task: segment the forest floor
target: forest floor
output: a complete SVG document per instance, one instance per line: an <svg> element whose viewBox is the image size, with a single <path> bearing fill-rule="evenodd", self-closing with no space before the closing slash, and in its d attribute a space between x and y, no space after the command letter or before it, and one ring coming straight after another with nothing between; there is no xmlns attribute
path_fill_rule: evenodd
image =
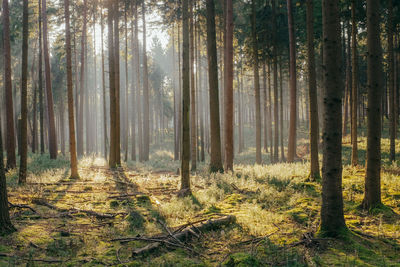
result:
<svg viewBox="0 0 400 267"><path fill-rule="evenodd" d="M307 181L309 164L302 161L292 164L283 163L259 166L250 164L254 159L255 152L252 147L236 157L235 173L208 175L206 164L200 164L197 172L192 174L192 197L177 198L180 181L178 174L179 162L174 162L172 153L154 147L150 162L144 164L129 162L116 170L109 170L104 159L93 157L82 158L79 162L80 180L69 180L68 159L60 157L57 161L48 160L48 155L30 155L28 184L23 187L17 186L17 171L13 170L8 173L9 201L15 206L11 208L12 220L18 231L7 237L0 237L0 266L38 266L400 266L400 167L385 161L388 150L387 140L383 140L382 200L385 206L368 212L359 209L363 192L364 168L345 165L343 169L343 192L346 223L350 231L343 236L341 240L319 239L315 236L319 222L321 183ZM146 246L150 242L144 241L119 242L112 239L130 237L151 237L182 225L204 219L215 219L227 214L236 216L236 222L221 228L202 232L181 248L163 246L147 255L132 257L132 250ZM350 146L344 140L344 163L348 165ZM365 138L359 144L361 160L365 155ZM28 205L32 210L24 206L16 207L16 205ZM265 154L264 162L270 162ZM304 160L309 156L304 152Z"/></svg>

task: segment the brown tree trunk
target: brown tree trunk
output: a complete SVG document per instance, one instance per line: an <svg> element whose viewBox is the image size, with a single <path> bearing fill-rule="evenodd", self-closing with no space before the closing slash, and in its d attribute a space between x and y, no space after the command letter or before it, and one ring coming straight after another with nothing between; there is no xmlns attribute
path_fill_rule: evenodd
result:
<svg viewBox="0 0 400 267"><path fill-rule="evenodd" d="M233 104L234 106L233 91L233 26L233 5L232 0L226 0L226 18L225 25L226 29L225 34L225 68L225 90L224 94L225 100L225 153L225 170L229 170L233 171L234 139L234 111Z"/></svg>
<svg viewBox="0 0 400 267"><path fill-rule="evenodd" d="M189 43L189 14L188 7L189 9L188 0L182 0L182 15L183 19L182 23L183 27L183 47L182 60L183 64L182 69L182 86L183 84L182 93L182 106L183 110L182 115L182 122L183 126L182 137L182 151L181 174L181 188L180 195L185 196L191 194L190 183L189 160L190 162L190 127L189 120L190 98L190 72Z"/></svg>
<svg viewBox="0 0 400 267"><path fill-rule="evenodd" d="M197 131L196 108L196 87L194 69L194 55L195 51L194 44L194 33L193 10L193 1L195 0L190 0L189 4L189 8L190 40L190 76L191 82L190 93L191 91L190 100L190 107L191 105L190 112L191 116L190 120L191 128L190 132L191 134L191 170L196 172L197 164Z"/></svg>
<svg viewBox="0 0 400 267"><path fill-rule="evenodd" d="M288 149L288 154L287 159L289 163L294 161L296 154L296 128L297 122L296 124L297 118L297 100L296 93L297 95L296 82L296 44L294 28L294 23L292 11L292 0L287 0L288 19L289 33L290 62L290 114L289 134Z"/></svg>
<svg viewBox="0 0 400 267"><path fill-rule="evenodd" d="M123 137L124 138L123 142L125 153L125 159L124 157L125 163L128 159L129 129L129 97L128 70L128 33L127 16L128 2L125 2L124 18L125 42L125 53L124 57L125 61L125 99L124 106L125 104L124 111L125 109L124 120L125 118Z"/></svg>
<svg viewBox="0 0 400 267"><path fill-rule="evenodd" d="M263 111L264 115L264 140L263 145L264 143L264 149L267 154L268 152L268 125L269 121L268 116L268 109L267 84L266 63L264 62L262 67L263 79L263 93L264 97L263 101L264 105Z"/></svg>
<svg viewBox="0 0 400 267"><path fill-rule="evenodd" d="M43 41L44 55L45 67L46 87L47 105L48 113L49 133L48 131L49 137L49 150L51 159L56 159L58 151L57 150L57 141L55 125L54 109L52 89L51 73L49 53L48 40L47 21L46 4L46 0L43 0L42 3L43 30Z"/></svg>
<svg viewBox="0 0 400 267"><path fill-rule="evenodd" d="M10 218L9 214L7 190L6 176L5 174L3 154L3 142L1 136L2 136L1 131L1 119L0 122L0 234L1 236L12 233L12 232L17 231L16 230L12 224ZM5 11L4 6L4 2L6 2L9 0L3 0L3 12ZM4 12L3 15L4 17Z"/></svg>
<svg viewBox="0 0 400 267"><path fill-rule="evenodd" d="M347 53L345 53L346 65L346 83L345 87L344 108L344 116L342 128L342 135L345 136L347 135L347 130L348 118L350 99L350 95L352 90L351 88L352 84L351 79L351 65L350 38L351 33L350 30L350 26L348 23L347 39L347 43L344 41L347 44ZM343 50L346 51L345 47Z"/></svg>
<svg viewBox="0 0 400 267"><path fill-rule="evenodd" d="M2 16L3 20L3 34L4 72L5 73L4 80L5 93L6 111L6 123L7 127L6 138L7 164L7 169L15 168L16 166L15 144L14 121L14 114L13 101L11 73L11 59L10 36L10 28L9 9L8 0L3 0L2 8L3 8Z"/></svg>
<svg viewBox="0 0 400 267"><path fill-rule="evenodd" d="M351 164L355 167L358 163L358 145L357 136L358 104L358 64L357 41L357 36L356 13L356 0L352 0L351 10L352 22L352 97L351 101L352 105L352 118L351 131L352 149Z"/></svg>
<svg viewBox="0 0 400 267"><path fill-rule="evenodd" d="M135 25L135 40L134 42L135 46L134 51L135 65L134 63L136 82L137 95L136 97L137 103L136 111L137 109L138 125L138 141L139 157L139 161L143 162L144 160L144 154L143 150L144 146L143 143L144 139L143 138L143 134L142 105L141 106L142 101L141 92L140 71L139 67L140 67L139 51L138 30L138 2L136 2L134 6L135 10L134 9Z"/></svg>
<svg viewBox="0 0 400 267"><path fill-rule="evenodd" d="M208 57L209 91L210 124L211 142L211 147L210 172L223 172L223 168L221 154L220 120L219 109L218 73L217 56L216 39L215 16L215 9L214 0L207 0L206 3L207 32L207 51Z"/></svg>
<svg viewBox="0 0 400 267"><path fill-rule="evenodd" d="M23 0L23 21L22 60L22 66L21 75L22 73L21 82L21 122L20 129L21 143L18 145L21 147L20 164L18 184L26 184L27 168L27 154L28 150L27 121L28 112L27 97L27 91L28 69L28 49L29 27L28 23L29 17L28 0Z"/></svg>
<svg viewBox="0 0 400 267"><path fill-rule="evenodd" d="M79 177L77 166L77 161L76 142L75 133L74 110L73 88L72 67L72 61L71 40L70 25L70 21L69 0L64 0L65 29L66 31L66 44L67 82L68 109L69 136L70 165L71 170L71 174L70 178L74 179L78 179Z"/></svg>
<svg viewBox="0 0 400 267"><path fill-rule="evenodd" d="M278 151L279 153L279 117L278 110L279 106L278 89L278 55L277 38L277 34L274 30L273 37L273 43L274 41L273 50L273 72L274 94L274 151L273 162L278 162L279 158ZM276 23L276 15L275 0L272 1L273 23L273 28L275 29L277 28Z"/></svg>
<svg viewBox="0 0 400 267"><path fill-rule="evenodd" d="M114 33L113 31L114 37L114 57L115 79L115 138L114 151L116 163L117 165L121 165L121 134L120 130L121 124L120 117L121 119L120 112L120 71L120 52L119 29L119 1L115 1L114 6Z"/></svg>
<svg viewBox="0 0 400 267"><path fill-rule="evenodd" d="M381 111L382 91L383 85L382 78L382 55L380 39L380 14L379 10L380 6L379 1L371 0L367 0L367 65L368 63L367 72L368 81L367 84L368 97L367 120L367 148L366 165L365 188L364 197L362 205L364 209L371 209L381 204L381 184L380 180L381 162Z"/></svg>
<svg viewBox="0 0 400 267"><path fill-rule="evenodd" d="M103 6L101 9L101 46L102 76L102 85L103 115L103 125L104 129L103 130L103 135L104 141L103 139L104 149L104 157L107 158L108 154L107 149L108 145L107 130L107 113L106 96L106 92L105 73L105 69L104 48L104 43L103 36L104 32L103 11Z"/></svg>
<svg viewBox="0 0 400 267"><path fill-rule="evenodd" d="M309 100L310 134L310 150L311 154L310 165L310 172L309 179L314 180L320 178L318 151L319 130L318 111L317 89L316 78L315 62L314 39L314 25L313 4L313 0L307 0L307 59L309 95Z"/></svg>
<svg viewBox="0 0 400 267"><path fill-rule="evenodd" d="M284 134L283 132L284 126L283 128L284 123L283 116L283 79L282 62L282 58L280 58L280 81L280 138L281 156L281 160L283 163L286 159L285 158L284 145L283 138ZM318 117L317 115L317 119L318 121Z"/></svg>
<svg viewBox="0 0 400 267"><path fill-rule="evenodd" d="M134 19L132 19L131 24L131 49L132 49L131 68L132 72L131 85L132 109L131 110L132 114L131 119L131 124L132 124L131 128L132 134L131 141L132 143L131 158L134 161L136 161L136 126L137 128L136 121L135 106L137 101L136 99L139 88L135 86L135 79L139 79L135 76L135 59L133 55L134 55L136 47L135 42L135 26ZM131 3L132 10L132 14L135 14L135 4ZM135 20L137 19L135 16Z"/></svg>
<svg viewBox="0 0 400 267"><path fill-rule="evenodd" d="M108 0L108 19L107 17L108 25L108 44L109 74L110 108L110 142L109 163L109 167L113 168L117 167L117 161L115 153L116 139L116 86L115 62L114 57L115 59L114 42L114 29L113 25L114 15L114 6L112 0Z"/></svg>
<svg viewBox="0 0 400 267"><path fill-rule="evenodd" d="M144 160L147 161L149 160L150 138L149 115L149 96L148 73L148 65L147 61L146 42L146 33L145 4L143 0L142 5L142 9L143 31L143 80L144 78L143 85L143 95L144 99L143 104L143 143L144 147L143 148L143 152Z"/></svg>
<svg viewBox="0 0 400 267"><path fill-rule="evenodd" d="M39 30L39 44L38 75L38 80L39 86L38 84L39 94L39 114L40 134L40 150L41 154L44 154L45 150L44 125L44 109L43 80L42 61L43 57L42 48L42 20L41 1L43 0L38 0L39 14L38 13L39 20L38 18Z"/></svg>
<svg viewBox="0 0 400 267"><path fill-rule="evenodd" d="M342 180L342 134L341 130L342 122L342 108L341 103L343 86L342 79L340 48L340 32L338 0L323 0L323 27L324 65L323 69L324 73L324 85L325 89L324 102L323 152L322 185L322 198L321 217L320 234L332 237L340 236L346 228L343 211Z"/></svg>
<svg viewBox="0 0 400 267"><path fill-rule="evenodd" d="M390 161L395 161L395 154L396 132L396 123L395 100L395 71L394 64L395 66L394 56L393 45L394 47L393 38L393 31L394 33L393 26L393 0L388 0L388 23L387 27L388 49L388 75L389 103L389 109L390 107L389 115L390 127L389 125L390 139L390 153L389 157Z"/></svg>
<svg viewBox="0 0 400 267"><path fill-rule="evenodd" d="M260 99L260 95L259 72L258 48L258 46L256 27L256 4L254 0L252 2L252 42L253 56L254 64L253 62L254 80L255 96L256 130L256 164L262 164L261 151L261 122Z"/></svg>

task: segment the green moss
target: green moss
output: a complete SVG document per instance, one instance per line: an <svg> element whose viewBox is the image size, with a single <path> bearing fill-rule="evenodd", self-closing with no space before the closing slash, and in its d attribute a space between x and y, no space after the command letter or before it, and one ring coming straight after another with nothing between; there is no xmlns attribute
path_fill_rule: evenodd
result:
<svg viewBox="0 0 400 267"><path fill-rule="evenodd" d="M143 228L145 221L145 220L141 214L139 212L135 211L131 211L127 217L126 218L127 221L129 222L131 230L132 229L136 229Z"/></svg>
<svg viewBox="0 0 400 267"><path fill-rule="evenodd" d="M222 266L229 267L253 267L262 266L260 262L253 256L249 254L245 253L236 253L234 254L229 256L229 258L223 262Z"/></svg>

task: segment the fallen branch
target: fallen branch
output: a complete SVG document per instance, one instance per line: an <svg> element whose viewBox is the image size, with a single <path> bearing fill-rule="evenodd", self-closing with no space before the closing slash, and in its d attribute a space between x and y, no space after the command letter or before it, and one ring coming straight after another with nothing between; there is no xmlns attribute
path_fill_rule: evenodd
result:
<svg viewBox="0 0 400 267"><path fill-rule="evenodd" d="M145 195L145 193L141 192L133 192L135 193L130 193L119 195L113 195L108 197L108 199L120 198L124 198L134 196L141 195Z"/></svg>
<svg viewBox="0 0 400 267"><path fill-rule="evenodd" d="M260 237L253 238L248 240L243 241L233 244L233 246L245 245L255 243L257 243L273 235L279 231L279 229L267 235Z"/></svg>
<svg viewBox="0 0 400 267"><path fill-rule="evenodd" d="M33 213L37 213L37 211L31 207L27 205L21 204L14 204L10 202L8 202L10 208L16 208L25 209L23 208L31 210Z"/></svg>
<svg viewBox="0 0 400 267"><path fill-rule="evenodd" d="M147 237L132 237L113 239L112 241L128 242L135 240L148 241L153 242L142 248L133 250L131 255L135 256L142 255L148 253L157 249L163 244L171 246L176 247L187 249L187 246L182 245L184 241L191 239L195 234L195 230L201 232L219 228L225 225L228 225L235 222L236 217L232 215L228 215L217 219L209 220L205 222L200 222L200 224L196 226L186 227L179 232L174 232L173 234L170 230L167 236L155 237L145 238ZM175 242L179 239L179 243Z"/></svg>

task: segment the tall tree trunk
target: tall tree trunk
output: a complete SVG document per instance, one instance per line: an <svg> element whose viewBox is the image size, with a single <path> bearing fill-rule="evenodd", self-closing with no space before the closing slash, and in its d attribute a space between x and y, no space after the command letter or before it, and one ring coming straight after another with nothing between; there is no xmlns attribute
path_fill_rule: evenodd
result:
<svg viewBox="0 0 400 267"><path fill-rule="evenodd" d="M109 163L109 167L113 168L117 167L117 161L115 153L116 139L116 83L115 62L114 57L115 59L114 42L114 29L113 25L114 15L114 6L112 0L108 0L108 16L107 20L108 24L108 42L109 76L110 114L110 142Z"/></svg>
<svg viewBox="0 0 400 267"><path fill-rule="evenodd" d="M81 41L81 59L80 82L80 87L79 98L80 96L79 105L79 109L78 113L79 118L78 127L78 151L77 151L79 156L83 156L84 152L84 116L84 107L85 87L85 70L86 72L85 66L85 62L86 40L86 32L87 22L86 17L87 7L86 0L84 0L83 3L84 7L83 8L83 25ZM90 140L86 140L86 144L87 142ZM88 103L85 104L88 105Z"/></svg>
<svg viewBox="0 0 400 267"><path fill-rule="evenodd" d="M379 10L380 6L379 1L367 0L367 65L368 63L367 72L368 80L367 85L368 97L367 120L367 148L366 165L365 188L363 203L362 204L363 208L368 209L375 207L381 204L381 184L380 180L381 162L381 106L383 82L382 81L382 55L380 39L380 14Z"/></svg>
<svg viewBox="0 0 400 267"><path fill-rule="evenodd" d="M287 0L288 19L289 33L290 60L290 112L289 136L288 149L288 154L287 159L289 163L294 161L296 154L296 128L297 122L296 124L297 118L297 100L296 93L297 95L296 82L296 44L294 28L294 21L292 11L292 0Z"/></svg>
<svg viewBox="0 0 400 267"><path fill-rule="evenodd" d="M124 116L125 120L124 127L124 134L123 132L124 141L123 141L125 152L125 161L129 160L128 159L129 129L129 100L129 82L128 77L129 79L128 72L128 33L127 16L128 2L126 2L125 5L124 15L125 45L125 53L124 57L125 61L125 104L124 102L125 108L125 112Z"/></svg>
<svg viewBox="0 0 400 267"><path fill-rule="evenodd" d="M283 79L282 62L282 58L280 58L280 76L279 74L280 78L280 138L281 156L281 161L284 162L285 160L284 143L283 139L284 133L283 134L284 126L283 128L284 123L283 116ZM317 117L317 122L318 120L318 115ZM317 129L318 131L318 126Z"/></svg>
<svg viewBox="0 0 400 267"><path fill-rule="evenodd" d="M137 98L136 96L137 101L138 131L138 141L139 157L139 161L143 162L144 160L144 155L143 148L144 150L143 140L144 142L143 135L143 122L142 117L143 119L142 112L143 114L142 106L141 102L142 103L140 75L140 68L139 70L140 65L139 52L138 29L138 2L136 2L134 6L135 6L134 14L135 20L135 46L134 53L135 63L134 67L135 67L136 78Z"/></svg>
<svg viewBox="0 0 400 267"><path fill-rule="evenodd" d="M1 236L12 233L12 232L17 231L16 230L12 224L10 218L9 213L8 202L7 187L5 171L4 167L3 150L3 141L1 137L2 136L1 131L1 119L0 121L0 234ZM9 0L3 0L3 12L5 11L4 6L4 2L6 2ZM8 13L8 8L7 11ZM4 17L4 12L3 15ZM2 24L5 25L7 24Z"/></svg>
<svg viewBox="0 0 400 267"><path fill-rule="evenodd" d="M144 98L143 105L143 141L144 149L143 147L144 158L145 162L149 160L150 138L149 115L149 96L148 73L148 65L147 61L146 42L146 22L145 15L146 11L145 7L145 3L143 0L142 5L142 9L143 31L143 80L144 78L143 85L143 94Z"/></svg>
<svg viewBox="0 0 400 267"><path fill-rule="evenodd" d="M115 147L114 145L115 152L114 152L117 165L121 165L121 133L120 129L121 125L120 118L121 118L120 113L120 72L120 52L119 29L119 1L115 1L114 6L114 36L114 57L115 79Z"/></svg>
<svg viewBox="0 0 400 267"><path fill-rule="evenodd" d="M223 168L221 154L220 120L219 109L218 75L217 55L216 40L215 15L215 9L214 0L207 0L206 3L207 32L207 51L208 57L209 91L210 124L211 142L211 147L210 172L223 172Z"/></svg>
<svg viewBox="0 0 400 267"><path fill-rule="evenodd" d="M21 149L19 175L18 184L26 184L27 168L27 154L28 150L27 121L28 112L27 93L28 67L28 49L29 27L28 23L29 17L28 0L23 0L23 29L22 52L22 65L21 75L22 73L21 82L21 122L20 129L21 141L20 145Z"/></svg>
<svg viewBox="0 0 400 267"><path fill-rule="evenodd" d="M178 115L177 102L179 101L178 96L177 89L176 88L176 65L175 44L175 23L173 24L172 41L172 46L173 74L173 101L174 108L173 113L174 119L173 123L174 129L174 159L175 161L179 159L179 152L178 125ZM180 55L177 56L180 57Z"/></svg>
<svg viewBox="0 0 400 267"><path fill-rule="evenodd" d="M101 51L102 71L102 87L103 107L103 135L104 141L103 139L104 145L104 157L107 158L108 154L107 149L108 145L107 130L107 114L106 93L105 72L104 46L104 42L103 37L104 32L103 11L103 6L101 9Z"/></svg>
<svg viewBox="0 0 400 267"><path fill-rule="evenodd" d="M189 160L190 162L190 127L189 120L190 98L190 69L189 62L190 64L189 51L189 21L188 0L182 0L182 15L183 19L182 23L183 27L183 44L182 63L183 61L182 70L182 82L183 86L182 91L182 109L183 107L182 118L183 129L182 134L182 151L181 174L181 188L180 195L185 196L191 194L190 183Z"/></svg>
<svg viewBox="0 0 400 267"><path fill-rule="evenodd" d="M263 79L263 93L264 97L263 101L264 105L263 111L264 115L264 149L267 154L268 152L268 123L270 123L268 119L268 106L267 81L266 67L266 63L264 62L262 67Z"/></svg>
<svg viewBox="0 0 400 267"><path fill-rule="evenodd" d="M310 134L310 150L311 154L310 171L309 179L314 180L320 177L318 151L319 130L318 111L317 89L316 78L315 62L314 39L314 25L313 4L313 0L307 0L307 60L308 76L309 96L309 100Z"/></svg>
<svg viewBox="0 0 400 267"><path fill-rule="evenodd" d="M131 85L132 109L131 110L132 114L131 118L131 122L132 126L131 125L132 136L131 140L132 144L131 159L136 162L136 126L137 128L136 121L135 106L137 101L136 99L139 88L135 86L135 79L139 79L135 76L135 59L133 55L134 55L136 47L135 42L135 25L134 20L138 19L135 17L131 22L131 49L132 49L131 68L132 72ZM132 11L132 15L135 14L135 4L131 4Z"/></svg>
<svg viewBox="0 0 400 267"><path fill-rule="evenodd" d="M322 6L323 18L323 37L324 65L323 69L324 73L324 85L325 89L324 102L323 152L322 185L322 196L321 217L320 234L332 237L340 236L346 228L343 211L342 180L342 134L341 130L342 122L342 108L341 103L343 88L341 65L340 32L338 0L323 0Z"/></svg>
<svg viewBox="0 0 400 267"><path fill-rule="evenodd" d="M232 0L226 0L226 16L225 25L226 29L225 34L225 64L224 68L225 72L225 90L224 94L225 100L225 163L225 170L229 170L233 171L234 139L234 114L233 81L233 17L233 4Z"/></svg>
<svg viewBox="0 0 400 267"><path fill-rule="evenodd" d="M238 88L237 94L238 112L238 152L239 154L242 153L243 149L243 141L242 143L243 137L243 121L242 98L242 92L241 94L242 88L242 84L241 82L243 78L241 74L240 81L239 78L239 69L237 72L237 77L236 75ZM240 69L242 73L242 63L240 60ZM265 88L265 95L266 93L266 86Z"/></svg>
<svg viewBox="0 0 400 267"><path fill-rule="evenodd" d="M196 108L196 87L194 69L195 50L194 45L194 34L193 9L193 1L195 0L190 0L189 4L189 8L190 38L190 73L191 85L190 90L191 94L190 99L190 106L191 106L190 110L191 116L190 120L191 128L190 132L191 134L191 170L196 172L197 164L197 131Z"/></svg>
<svg viewBox="0 0 400 267"><path fill-rule="evenodd" d="M48 131L49 137L49 150L51 159L57 159L57 141L55 125L54 109L52 89L51 73L49 53L48 40L47 22L46 5L46 0L43 0L42 5L43 29L43 39L44 55L45 67L46 87L47 105L48 113L49 133Z"/></svg>
<svg viewBox="0 0 400 267"><path fill-rule="evenodd" d="M44 105L43 84L43 72L42 70L43 66L42 61L43 57L42 48L42 20L41 1L43 0L38 0L39 14L38 13L39 35L39 52L38 67L39 99L39 113L40 135L40 150L41 154L44 154L45 150L45 146L44 127Z"/></svg>
<svg viewBox="0 0 400 267"><path fill-rule="evenodd" d="M358 104L358 63L357 40L357 35L356 12L356 0L352 0L351 8L352 24L352 97L351 101L352 105L352 116L351 133L352 149L351 164L355 167L358 163L358 145L357 136Z"/></svg>
<svg viewBox="0 0 400 267"><path fill-rule="evenodd" d="M277 34L274 30L273 37L273 43L274 41L273 50L273 69L274 75L273 73L274 93L274 151L273 162L278 162L279 158L278 151L279 153L279 117L278 110L279 106L278 89L278 55L277 38ZM276 2L275 0L272 0L273 20L273 28L275 29L277 28L276 23L276 10L275 6Z"/></svg>
<svg viewBox="0 0 400 267"><path fill-rule="evenodd" d="M256 5L255 0L252 0L252 43L253 41L252 48L253 56L254 64L253 62L254 80L255 95L256 123L256 164L262 164L261 151L261 120L260 99L260 95L259 72L258 48L258 46L256 27Z"/></svg>
<svg viewBox="0 0 400 267"><path fill-rule="evenodd" d="M351 41L350 38L351 34L350 29L350 25L349 23L347 29L348 29L347 34L347 42L345 42L345 38L343 38L344 42L347 46L347 53L345 53L346 65L346 83L345 87L344 108L344 116L342 128L342 135L344 136L348 135L347 134L348 115L349 111L350 95L352 90L351 87L352 86L351 81L351 58L350 45ZM346 50L343 46L343 50L346 51Z"/></svg>
<svg viewBox="0 0 400 267"><path fill-rule="evenodd" d="M77 161L76 142L75 133L74 110L73 88L72 67L72 61L71 40L70 25L70 21L69 0L64 0L65 29L66 31L66 44L67 82L68 109L69 136L70 165L71 170L71 174L70 178L74 179L78 179L79 177L77 165Z"/></svg>
<svg viewBox="0 0 400 267"><path fill-rule="evenodd" d="M181 159L182 153L181 139L182 135L182 82L181 53L180 29L180 24L178 22L178 120L177 125L178 131L177 136L179 149L179 159Z"/></svg>
<svg viewBox="0 0 400 267"><path fill-rule="evenodd" d="M7 164L7 169L15 168L16 166L15 144L14 121L13 97L12 90L11 58L10 37L10 28L9 9L8 0L3 0L2 8L3 8L2 16L3 20L3 37L4 69L5 74L4 79L5 94L6 110L6 123L7 127L6 138Z"/></svg>
<svg viewBox="0 0 400 267"><path fill-rule="evenodd" d="M389 97L389 109L390 107L389 115L390 127L389 125L390 137L390 154L389 158L391 162L395 160L395 155L396 123L395 100L395 92L394 94L395 88L395 66L393 46L394 46L393 39L393 31L394 33L393 26L394 28L393 21L393 0L388 0L388 16L387 35L388 41L388 73L389 79L388 77Z"/></svg>

